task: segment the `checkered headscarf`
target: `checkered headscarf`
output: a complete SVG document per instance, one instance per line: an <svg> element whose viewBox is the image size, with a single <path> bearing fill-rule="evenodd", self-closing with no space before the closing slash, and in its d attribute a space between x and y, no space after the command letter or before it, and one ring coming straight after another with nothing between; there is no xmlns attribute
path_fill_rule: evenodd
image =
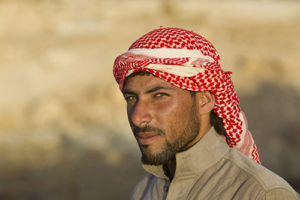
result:
<svg viewBox="0 0 300 200"><path fill-rule="evenodd" d="M221 118L227 134L226 139L229 146L237 149L260 164L260 160L256 145L248 128L246 118L240 107L238 98L233 89L233 84L230 78L231 72L226 72L222 70L219 63L220 58L216 50L212 44L202 36L187 30L176 28L161 28L152 31L143 36L133 43L127 52L116 58L113 71L116 80L122 91L125 78L131 74L140 71L147 71L156 76L176 86L186 90L201 92L210 91L215 97L216 101L214 112Z"/></svg>

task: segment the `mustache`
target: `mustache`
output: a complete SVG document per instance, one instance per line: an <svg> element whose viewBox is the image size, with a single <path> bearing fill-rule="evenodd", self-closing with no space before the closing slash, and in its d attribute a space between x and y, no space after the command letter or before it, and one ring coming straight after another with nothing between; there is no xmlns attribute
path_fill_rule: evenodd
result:
<svg viewBox="0 0 300 200"><path fill-rule="evenodd" d="M135 136L136 134L136 136L141 132L156 132L161 134L164 135L164 131L158 128L148 125L147 125L144 127L133 126L132 130Z"/></svg>

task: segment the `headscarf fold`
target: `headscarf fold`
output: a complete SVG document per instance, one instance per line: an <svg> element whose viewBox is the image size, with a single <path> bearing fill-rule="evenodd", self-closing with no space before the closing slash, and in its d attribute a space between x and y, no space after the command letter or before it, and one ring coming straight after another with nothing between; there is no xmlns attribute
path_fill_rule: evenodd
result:
<svg viewBox="0 0 300 200"><path fill-rule="evenodd" d="M133 43L127 52L117 57L114 64L113 73L115 78L118 83L122 91L125 78L131 74L140 71L147 71L156 76L182 89L198 92L210 91L215 97L216 101L214 111L222 120L226 133L226 142L232 148L236 148L241 152L255 161L260 164L260 160L256 145L248 128L246 118L244 114L241 110L239 100L234 90L233 84L230 77L231 73L223 71L219 63L220 58L216 50L212 44L202 36L187 30L176 28L161 28L152 31L143 36Z"/></svg>

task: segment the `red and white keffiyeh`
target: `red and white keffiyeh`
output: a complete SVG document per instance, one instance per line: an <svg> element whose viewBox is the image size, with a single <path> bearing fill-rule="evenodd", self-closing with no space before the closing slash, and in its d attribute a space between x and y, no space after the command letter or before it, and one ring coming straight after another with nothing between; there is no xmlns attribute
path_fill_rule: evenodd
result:
<svg viewBox="0 0 300 200"><path fill-rule="evenodd" d="M193 32L177 28L159 28L148 33L140 38L132 44L127 52L116 58L113 71L115 78L119 85L121 90L123 89L123 84L126 77L135 72L142 71L147 71L154 75L163 79L175 86L179 87L186 90L201 92L209 91L215 96L216 102L214 111L222 120L225 129L227 133L226 138L227 143L231 148L235 148L260 164L260 160L256 145L248 128L246 118L240 107L238 98L234 90L233 84L230 78L231 72L226 72L222 70L219 63L220 58L216 50L210 42L203 37Z"/></svg>

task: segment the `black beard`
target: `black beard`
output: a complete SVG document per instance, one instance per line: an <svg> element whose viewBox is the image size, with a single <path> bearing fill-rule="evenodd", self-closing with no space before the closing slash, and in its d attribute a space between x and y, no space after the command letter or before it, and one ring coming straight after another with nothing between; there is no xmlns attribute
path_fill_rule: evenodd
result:
<svg viewBox="0 0 300 200"><path fill-rule="evenodd" d="M165 147L163 148L161 153L153 155L154 154L147 153L147 150L143 150L148 148L147 147L146 145L143 145L140 149L142 153L142 159L141 157L142 163L146 164L157 165L166 164L169 160L173 159L176 153L176 149L173 148L172 144L171 144L168 142L167 142Z"/></svg>
<svg viewBox="0 0 300 200"><path fill-rule="evenodd" d="M186 147L198 136L200 128L200 124L198 120L195 111L196 113L195 105L193 104L191 111L189 122L187 126L183 132L181 137L171 143L167 141L165 146L163 147L161 152L157 154L152 154L148 152L147 151L147 146L149 145L140 145L140 149L142 153L142 157L141 159L144 164L158 165L167 164L168 161L174 159L176 153L186 150Z"/></svg>

